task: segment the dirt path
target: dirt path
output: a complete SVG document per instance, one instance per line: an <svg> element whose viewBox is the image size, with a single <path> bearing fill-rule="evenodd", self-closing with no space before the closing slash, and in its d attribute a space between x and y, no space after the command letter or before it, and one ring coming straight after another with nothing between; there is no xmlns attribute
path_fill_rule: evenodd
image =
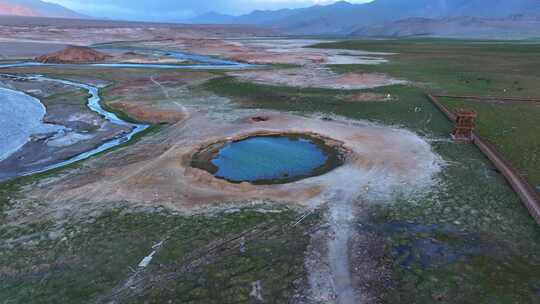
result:
<svg viewBox="0 0 540 304"><path fill-rule="evenodd" d="M305 304L323 303L342 304L355 304L364 303L363 296L364 291L353 283L353 274L351 270L351 258L349 253L353 236L356 232L354 228L358 213L355 209L356 196L349 196L345 191L336 191L329 199L324 213L323 230L312 235L311 248L306 256L310 286Z"/></svg>
<svg viewBox="0 0 540 304"><path fill-rule="evenodd" d="M328 250L328 263L330 267L331 276L333 283L334 292L336 296L336 303L341 304L355 304L362 303L357 301L355 294L355 289L352 284L349 253L349 243L351 236L354 218L352 202L349 200L342 201L336 200L330 207L328 219L330 227L330 237L327 242Z"/></svg>
<svg viewBox="0 0 540 304"><path fill-rule="evenodd" d="M178 102L172 99L166 88L152 76L151 75L150 80L160 88L165 96L165 97L171 101L180 108L181 108L187 119L189 112L185 106Z"/></svg>

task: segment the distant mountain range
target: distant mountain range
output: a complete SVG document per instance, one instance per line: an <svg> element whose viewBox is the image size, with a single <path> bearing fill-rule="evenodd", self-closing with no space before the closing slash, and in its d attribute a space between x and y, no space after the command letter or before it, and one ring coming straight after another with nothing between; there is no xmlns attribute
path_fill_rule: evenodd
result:
<svg viewBox="0 0 540 304"><path fill-rule="evenodd" d="M0 0L0 15L26 16L37 17L73 18L83 19L88 17L66 8L60 5L36 0Z"/></svg>
<svg viewBox="0 0 540 304"><path fill-rule="evenodd" d="M306 8L294 9L285 9L273 11L255 11L249 14L240 16L233 16L214 13L205 14L190 20L191 23L213 23L250 24L269 27L289 34L310 35L355 35L366 33L373 25L390 24L395 28L406 23L409 28L416 17L437 20L464 16L488 19L503 18L514 15L527 14L540 14L540 0L376 0L370 3L360 4L353 4L343 1L324 6L318 5ZM409 22L391 23L409 18ZM450 23L458 21L449 19ZM434 22L429 23L423 25L430 25Z"/></svg>
<svg viewBox="0 0 540 304"><path fill-rule="evenodd" d="M489 39L517 39L536 38L540 37L540 17L532 15L515 15L505 18L454 17L438 19L422 18L409 18L385 24L363 27L351 32L349 36L367 38L393 38L416 37L474 38Z"/></svg>
<svg viewBox="0 0 540 304"><path fill-rule="evenodd" d="M206 24L229 24L254 25L271 29L279 33L294 35L334 35L348 37L413 37L417 36L471 38L495 38L512 39L540 37L540 0L377 0L364 4L353 4L343 1L328 5L318 5L305 8L268 11L257 10L245 15L235 16L211 12L186 21L187 23ZM88 17L59 5L37 0L0 0L0 15L6 15L88 19Z"/></svg>

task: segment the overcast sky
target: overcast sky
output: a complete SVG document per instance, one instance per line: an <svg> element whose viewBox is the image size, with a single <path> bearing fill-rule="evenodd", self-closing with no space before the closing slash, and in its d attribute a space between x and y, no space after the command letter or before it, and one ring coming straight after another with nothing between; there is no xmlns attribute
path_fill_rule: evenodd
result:
<svg viewBox="0 0 540 304"><path fill-rule="evenodd" d="M204 13L211 11L235 15L248 13L256 9L268 9L291 8L303 7L318 4L329 4L338 1L334 0L46 0L44 1L57 3L82 13L96 17L102 17L120 19L136 19L140 20L165 21L177 20L189 18ZM369 2L372 0L349 0L348 2L355 3L360 3Z"/></svg>

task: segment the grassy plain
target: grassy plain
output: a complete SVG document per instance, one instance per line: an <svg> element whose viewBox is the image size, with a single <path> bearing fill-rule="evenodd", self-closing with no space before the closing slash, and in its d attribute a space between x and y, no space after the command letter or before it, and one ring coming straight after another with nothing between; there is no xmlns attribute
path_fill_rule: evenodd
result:
<svg viewBox="0 0 540 304"><path fill-rule="evenodd" d="M425 89L454 93L497 94L510 83L519 81L509 95L539 95L533 57L539 48L535 45L516 45L527 56L520 60L510 46L468 42L423 40L419 41L366 41L344 42L334 46L401 53L391 57L391 63L378 66L334 66L337 71L378 71L415 81L416 85L396 86L360 91L304 89L244 83L214 71L217 77L197 88L233 99L239 107L286 111L304 115L318 114L330 120L336 115L410 129L428 140L447 165L438 178L439 186L417 197L400 198L371 207L369 217L358 221L358 233L375 233L385 241L386 254L392 266L392 280L380 297L381 303L540 303L540 230L504 180L478 150L468 145L455 145L447 139L453 125L424 97ZM105 214L61 223L46 221L31 225L3 225L0 231L0 279L0 297L7 303L88 303L116 301L125 303L255 303L250 294L259 281L263 298L267 303L289 303L295 289L305 287L304 252L309 244L309 235L320 224L320 215L315 213L293 227L302 214L282 206L263 206L204 215L186 216L169 213L160 207L132 209L120 203ZM112 87L130 79L174 72L151 70L73 69L60 73L44 69L20 70L65 78L90 76L110 81ZM19 189L32 186L37 176L0 185L0 203L5 214L15 209ZM485 54L507 57L512 65L529 73L490 72L483 70L485 61L497 62ZM395 100L351 102L346 96L358 93L391 94ZM152 246L164 240L164 245L148 269L138 273L134 267L152 251ZM138 281L146 288L122 289L130 277ZM471 61L481 60L477 71L464 60L470 56ZM107 89L102 96L105 103L112 97ZM483 48L500 49L483 54ZM27 202L31 207L45 202ZM476 49L475 53L468 55L462 52Z"/></svg>
<svg viewBox="0 0 540 304"><path fill-rule="evenodd" d="M66 167L41 174L20 178L0 184L0 281L0 303L90 303L115 301L135 303L247 303L252 300L250 294L257 283L262 285L260 297L281 304L292 298L294 291L305 285L304 253L309 242L309 231L320 220L317 212L297 223L302 214L286 207L261 203L250 208L190 216L171 213L161 208L134 208L120 202L107 207L108 212L65 218L59 223L43 215L29 222L9 219L7 215L21 211L25 216L35 207L49 203L39 199L18 204L24 190L35 186L38 182L86 164L79 162ZM140 79L148 79L153 76L197 78L201 73L194 71L72 69L58 70L43 68L7 70L8 73L36 73L58 78L80 81L98 79L109 82L109 88L100 91L104 106L118 98L133 97L119 95L113 89ZM50 103L80 103L84 96L76 93L54 95L46 100ZM164 245L150 266L142 271L136 265L154 250L152 246L162 241ZM162 91L154 90L156 94L144 96L150 101L165 103ZM142 282L135 291L124 287L130 278ZM169 126L156 124L147 130L146 136ZM126 120L137 121L121 110L109 107ZM127 149L127 145L145 138L137 137L129 143L116 147L115 150Z"/></svg>
<svg viewBox="0 0 540 304"><path fill-rule="evenodd" d="M293 282L301 283L304 275L303 262L303 251L310 238L304 233L316 222L317 216L313 215L294 227L299 215L291 210L277 206L267 213L246 209L231 213L218 213L208 216L178 216L159 209L128 210L126 206L117 206L101 216L89 219L85 222L76 222L58 227L52 221L22 228L2 227L0 234L4 241L0 261L2 268L2 283L0 293L3 303L75 303L108 302L114 300L132 303L247 303L253 283L264 280L263 297L284 302L292 296ZM162 241L164 245L148 269L136 271L140 258L151 254L154 245ZM130 278L144 282L133 289L124 287ZM19 234L29 237L24 246L16 245Z"/></svg>
<svg viewBox="0 0 540 304"><path fill-rule="evenodd" d="M477 130L483 137L496 144L499 149L528 179L540 192L540 103L530 102L495 102L471 100L461 100L449 98L440 98L441 101L452 109L459 108L471 108L475 110L480 114L477 123Z"/></svg>
<svg viewBox="0 0 540 304"><path fill-rule="evenodd" d="M434 150L447 162L447 166L439 177L439 187L418 198L403 198L374 207L369 222L359 222L359 231L374 231L387 241L387 247L394 269L394 281L382 297L384 303L524 303L539 302L540 272L540 230L502 177L475 147L468 145L455 145L448 139L453 125L429 101L425 95L426 84L393 86L369 90L355 91L308 89L262 85L243 82L227 77L212 79L206 84L206 88L236 101L246 108L260 108L295 112L301 115L320 115L332 120L332 114L410 129L425 137L432 145ZM334 67L340 71L377 71L381 72L398 71L399 61L388 65ZM391 94L394 100L385 102L373 101L350 102L345 96L361 93ZM468 86L456 78L452 85L461 89L458 93L466 93ZM412 78L412 74L396 73L391 76ZM434 75L438 80L451 76L449 71L446 76ZM388 49L373 47L373 51L393 51ZM427 81L431 77L418 73ZM533 91L537 88L531 86L526 90ZM335 47L345 47L343 42Z"/></svg>
<svg viewBox="0 0 540 304"><path fill-rule="evenodd" d="M359 40L317 45L316 47L354 49L397 53L389 57L391 63L374 66L361 66L357 65L333 66L336 72L380 72L414 81L415 85L427 91L455 95L499 96L540 98L540 61L537 56L540 51L540 43L533 41L512 42L498 41L471 41L425 39L421 40ZM479 132L496 145L511 161L517 168L527 175L534 186L540 187L540 140L539 123L540 103L529 102L509 103L488 103L466 100L447 100L447 104L452 107L466 107L476 109L479 113Z"/></svg>
<svg viewBox="0 0 540 304"><path fill-rule="evenodd" d="M391 60L389 64L375 65L337 65L332 68L340 72L350 71L361 72L383 72L395 77L401 77L415 82L426 89L440 93L507 96L514 96L525 97L530 96L540 97L540 62L537 57L540 50L540 43L528 42L474 41L427 39L420 40L358 40L321 44L314 46L321 48L333 48L396 53L386 58Z"/></svg>

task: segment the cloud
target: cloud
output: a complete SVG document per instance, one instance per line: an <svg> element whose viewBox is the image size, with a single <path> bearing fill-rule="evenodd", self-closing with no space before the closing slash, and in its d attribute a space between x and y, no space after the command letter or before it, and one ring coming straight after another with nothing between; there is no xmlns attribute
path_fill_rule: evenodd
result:
<svg viewBox="0 0 540 304"><path fill-rule="evenodd" d="M272 9L304 7L317 4L323 5L332 3L338 0L44 0L46 1L60 4L74 10L91 16L120 19L132 19L154 21L170 21L186 19L204 13L211 11L229 14L244 14L256 9ZM351 0L348 2L357 3L369 2L371 0Z"/></svg>

